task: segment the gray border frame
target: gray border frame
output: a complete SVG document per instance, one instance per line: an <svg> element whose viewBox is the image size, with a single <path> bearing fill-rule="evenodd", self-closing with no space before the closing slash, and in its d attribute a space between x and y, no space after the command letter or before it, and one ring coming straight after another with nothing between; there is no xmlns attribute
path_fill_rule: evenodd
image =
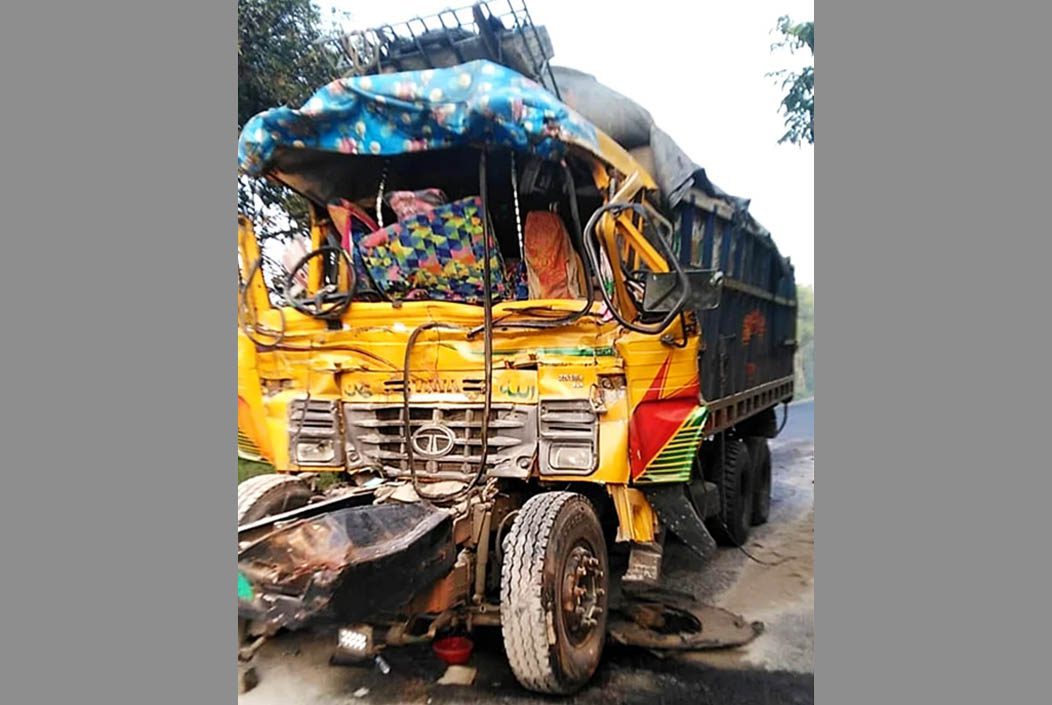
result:
<svg viewBox="0 0 1052 705"><path fill-rule="evenodd" d="M6 177L0 195L6 230L4 377L4 591L4 692L8 700L211 703L234 699L233 523L234 344L234 4L111 3L61 7L24 5L4 26ZM1034 291L1049 260L1040 209L1047 200L1047 26L1031 3L987 6L823 3L819 233L824 315L824 419L818 696L822 702L1003 702L1021 688L1036 694L1046 669L1048 609L1038 579L1046 550L1040 525L1048 490L1041 388L1047 386L1041 339L1047 294Z"/></svg>
<svg viewBox="0 0 1052 705"><path fill-rule="evenodd" d="M1047 56L1048 7L1021 3L821 3L821 95L816 254L823 276L823 443L821 509L816 541L821 591L816 629L816 697L824 703L983 703L1043 701L1048 609L1032 564L1048 551L1036 522L1045 516L1049 486L1045 449L1048 416L1037 388L1048 388L1043 342L1026 321L1048 321L1047 296L1034 290L1050 260L1040 209L1048 202Z"/></svg>
<svg viewBox="0 0 1052 705"><path fill-rule="evenodd" d="M4 394L3 584L3 700L8 702L231 703L236 696L235 660L234 553L235 305L235 246L236 9L234 4L106 2L17 6L5 12L0 53L5 76L3 205L5 238Z"/></svg>

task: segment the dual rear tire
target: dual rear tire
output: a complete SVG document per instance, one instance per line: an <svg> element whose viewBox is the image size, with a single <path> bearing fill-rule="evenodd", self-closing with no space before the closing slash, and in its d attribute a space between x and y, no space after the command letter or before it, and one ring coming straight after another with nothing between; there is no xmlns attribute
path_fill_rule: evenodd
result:
<svg viewBox="0 0 1052 705"><path fill-rule="evenodd" d="M710 530L719 543L730 546L743 546L747 541L752 527L766 523L769 516L771 493L771 457L766 438L753 436L742 439L724 434L715 449L710 480L719 487L720 500L718 513L707 522Z"/></svg>

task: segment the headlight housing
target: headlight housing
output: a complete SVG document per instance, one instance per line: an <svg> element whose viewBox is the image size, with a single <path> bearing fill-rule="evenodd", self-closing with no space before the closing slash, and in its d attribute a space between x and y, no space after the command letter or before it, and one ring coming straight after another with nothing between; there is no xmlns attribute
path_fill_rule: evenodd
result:
<svg viewBox="0 0 1052 705"><path fill-rule="evenodd" d="M587 475L595 471L598 426L597 417L590 400L545 400L540 403L539 418L540 452L540 474L570 474Z"/></svg>
<svg viewBox="0 0 1052 705"><path fill-rule="evenodd" d="M338 402L334 400L314 399L308 400L301 399L290 402L288 410L289 454L291 462L303 466L342 466L344 461L343 456L343 443L339 423Z"/></svg>
<svg viewBox="0 0 1052 705"><path fill-rule="evenodd" d="M571 472L580 471L590 472L595 465L594 451L592 445L576 444L553 444L549 446L548 463L551 469Z"/></svg>

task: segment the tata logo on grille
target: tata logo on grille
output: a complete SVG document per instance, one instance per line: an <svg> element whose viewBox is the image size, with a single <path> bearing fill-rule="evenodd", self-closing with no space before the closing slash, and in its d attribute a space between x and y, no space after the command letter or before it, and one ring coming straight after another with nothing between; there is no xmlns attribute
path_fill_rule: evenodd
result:
<svg viewBox="0 0 1052 705"><path fill-rule="evenodd" d="M414 432L411 439L413 450L420 455L427 458L439 458L449 454L453 450L456 438L453 432L446 426L435 424L428 424L421 427Z"/></svg>

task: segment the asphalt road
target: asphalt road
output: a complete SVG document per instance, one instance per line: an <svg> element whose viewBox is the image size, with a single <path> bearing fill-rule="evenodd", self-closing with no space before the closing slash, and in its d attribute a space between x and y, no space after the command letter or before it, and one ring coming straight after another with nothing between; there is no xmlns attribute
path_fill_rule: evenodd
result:
<svg viewBox="0 0 1052 705"><path fill-rule="evenodd" d="M813 555L814 463L814 401L809 399L789 406L790 416L780 436L771 442L773 469L772 507L769 523L755 529L745 550L723 549L704 566L680 545L670 541L665 564L667 580L678 589L691 589L699 599L764 623L766 631L749 645L736 649L662 657L640 650L609 644L598 672L587 689L561 702L611 705L615 703L657 705L680 703L685 705L813 703L814 624ZM390 649L384 654L392 669L386 676L372 666L329 666L332 637L306 633L283 635L266 644L254 659L261 683L238 699L239 705L345 705L373 703L532 703L548 705L556 700L531 694L519 687L505 661L499 628L478 630L471 665L478 669L473 686L438 686L444 667L426 646Z"/></svg>
<svg viewBox="0 0 1052 705"><path fill-rule="evenodd" d="M783 429L778 438L772 442L772 446L792 442L809 440L813 445L814 439L814 398L795 402L789 405L789 416ZM777 411L778 420L781 424L783 411L780 407Z"/></svg>

